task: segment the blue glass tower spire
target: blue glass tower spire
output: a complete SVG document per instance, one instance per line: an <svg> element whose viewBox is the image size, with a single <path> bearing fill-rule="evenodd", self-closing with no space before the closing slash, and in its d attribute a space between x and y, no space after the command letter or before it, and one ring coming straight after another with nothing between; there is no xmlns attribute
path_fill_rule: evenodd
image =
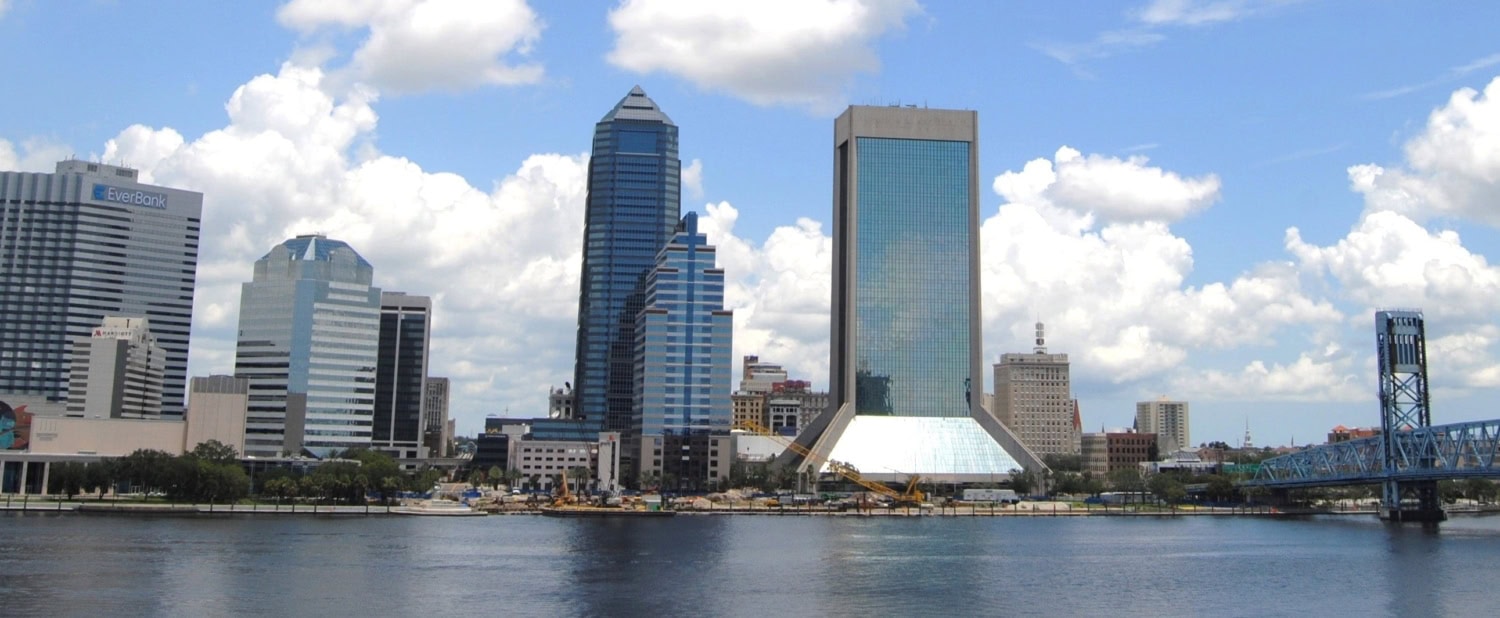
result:
<svg viewBox="0 0 1500 618"><path fill-rule="evenodd" d="M595 422L610 431L627 431L631 424L634 390L634 321L644 304L644 279L655 265L657 253L668 243L680 218L680 161L678 157L678 129L638 85L596 124L589 167L575 363L575 416Z"/></svg>

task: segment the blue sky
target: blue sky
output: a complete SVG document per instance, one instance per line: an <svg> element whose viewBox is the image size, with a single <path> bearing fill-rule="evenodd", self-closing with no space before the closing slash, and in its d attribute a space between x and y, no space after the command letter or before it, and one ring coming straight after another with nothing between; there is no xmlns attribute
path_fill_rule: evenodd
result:
<svg viewBox="0 0 1500 618"><path fill-rule="evenodd" d="M289 235L317 230L350 242L374 264L382 288L434 295L438 308L433 374L454 378L453 410L462 433L476 432L487 414L525 416L544 413L546 388L570 380L587 150L593 124L637 83L681 126L685 210L697 210L731 280L728 302L736 312L736 355L758 353L821 385L827 384L827 308L832 118L847 104L912 104L980 111L986 358L1029 349L1033 321L1046 321L1051 351L1070 353L1086 430L1129 425L1135 401L1164 395L1192 402L1194 441L1238 441L1248 422L1258 443L1318 442L1331 426L1376 424L1372 313L1379 307L1417 307L1427 311L1435 423L1492 418L1500 375L1499 272L1486 257L1500 249L1500 84L1497 4L1254 0L1022 3L890 0L556 3L490 0L342 0L226 3L0 0L0 55L10 87L0 101L0 168L45 171L68 155L129 163L154 181L205 192L205 222L190 364L194 374L231 371L238 292L255 259Z"/></svg>

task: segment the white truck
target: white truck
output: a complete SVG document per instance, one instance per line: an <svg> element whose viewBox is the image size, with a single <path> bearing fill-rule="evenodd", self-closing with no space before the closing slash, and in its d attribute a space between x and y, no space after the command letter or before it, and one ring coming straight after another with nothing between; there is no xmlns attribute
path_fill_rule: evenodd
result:
<svg viewBox="0 0 1500 618"><path fill-rule="evenodd" d="M1020 498L1015 491L1008 489L996 489L970 488L963 490L963 498L964 502L1015 504L1019 502Z"/></svg>

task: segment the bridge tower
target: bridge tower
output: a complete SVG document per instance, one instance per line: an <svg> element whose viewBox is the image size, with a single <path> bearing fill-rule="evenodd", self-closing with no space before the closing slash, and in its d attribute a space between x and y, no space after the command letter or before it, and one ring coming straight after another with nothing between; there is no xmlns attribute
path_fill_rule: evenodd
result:
<svg viewBox="0 0 1500 618"><path fill-rule="evenodd" d="M1376 329L1382 433L1382 465L1387 478L1382 484L1381 518L1391 521L1442 521L1445 516L1438 499L1436 480L1399 482L1390 478L1397 473L1399 453L1395 443L1396 433L1431 426L1423 314L1417 310L1388 310L1376 312ZM1431 459L1407 464L1418 468L1433 467ZM1409 497L1405 504L1402 497Z"/></svg>

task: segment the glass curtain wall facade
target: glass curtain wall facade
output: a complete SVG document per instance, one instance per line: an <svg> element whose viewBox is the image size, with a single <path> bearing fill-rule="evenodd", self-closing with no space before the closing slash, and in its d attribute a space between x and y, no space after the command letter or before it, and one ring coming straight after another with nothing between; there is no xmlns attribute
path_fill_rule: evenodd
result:
<svg viewBox="0 0 1500 618"><path fill-rule="evenodd" d="M166 358L162 392L162 413L173 417L184 411L189 336L195 285L203 194L141 183L135 169L68 159L57 164L55 173L0 172L0 308L7 318L0 321L0 392L39 396L58 403L67 401L71 342L87 335L107 316L142 316L148 318Z"/></svg>
<svg viewBox="0 0 1500 618"><path fill-rule="evenodd" d="M576 417L595 422L610 431L628 431L633 417L635 320L644 303L644 276L654 267L657 254L671 237L680 217L680 161L678 157L678 128L638 86L596 125L590 158L578 319L574 388L577 394Z"/></svg>
<svg viewBox="0 0 1500 618"><path fill-rule="evenodd" d="M423 457L424 446L425 384L428 362L431 302L429 297L386 292L381 295L381 313L372 441L375 446L401 459Z"/></svg>
<svg viewBox="0 0 1500 618"><path fill-rule="evenodd" d="M322 458L349 448L371 446L381 310L381 291L372 286L374 268L347 244L315 234L287 240L256 262L254 279L242 286L235 376L249 380L250 400L246 426L246 454L265 457L306 452Z"/></svg>
<svg viewBox="0 0 1500 618"><path fill-rule="evenodd" d="M853 224L859 241L855 247L854 293L860 304L854 317L856 414L938 417L966 417L970 413L965 397L970 378L971 291L975 290L968 265L974 232L968 224L971 142L857 137L860 166L856 188L860 211Z"/></svg>
<svg viewBox="0 0 1500 618"><path fill-rule="evenodd" d="M632 435L665 435L728 434L732 422L731 391L733 313L724 309L724 272L715 265L716 250L698 230L696 213L689 213L682 221L679 233L659 254L656 267L646 280L646 306L638 315L636 326L634 405L641 411L631 428Z"/></svg>
<svg viewBox="0 0 1500 618"><path fill-rule="evenodd" d="M832 290L830 408L802 431L797 441L819 455L799 463L828 471L817 459L834 459L856 467L865 478L902 482L915 474L932 481L966 482L1003 480L1010 470L1041 465L983 406L979 296L977 113L970 111L852 106L834 122L834 257Z"/></svg>

